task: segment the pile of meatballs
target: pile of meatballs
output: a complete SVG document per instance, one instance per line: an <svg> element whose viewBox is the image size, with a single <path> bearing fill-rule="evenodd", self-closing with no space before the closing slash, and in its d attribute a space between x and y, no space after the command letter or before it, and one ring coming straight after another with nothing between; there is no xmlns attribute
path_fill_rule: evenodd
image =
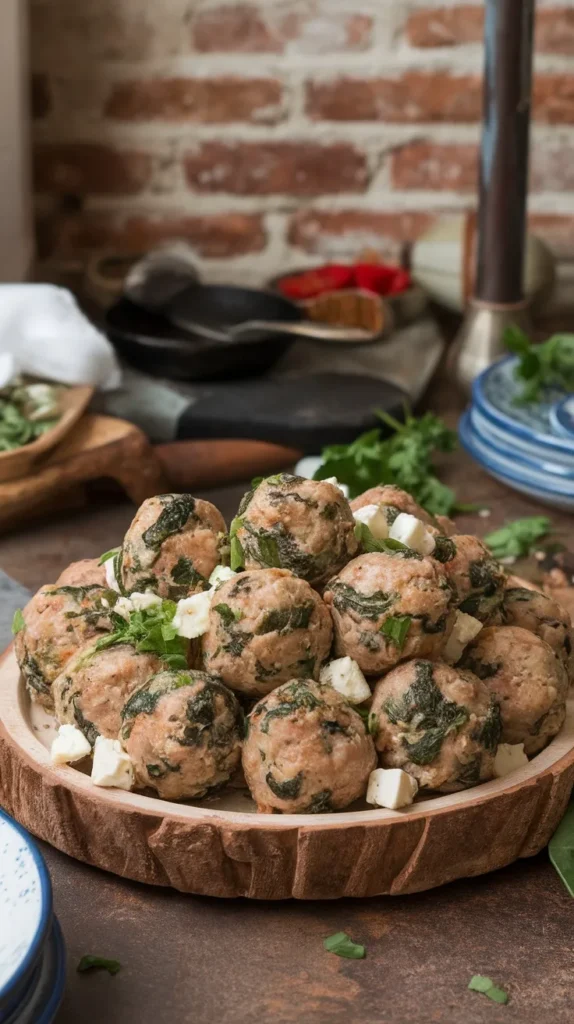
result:
<svg viewBox="0 0 574 1024"><path fill-rule="evenodd" d="M572 627L568 613L551 598L508 576L477 536L457 535L451 521L430 516L405 492L392 486L378 486L349 502L339 484L283 474L260 481L244 497L229 532L219 511L209 502L186 495L159 495L142 504L113 560L115 575L110 587L109 565L91 559L72 564L53 585L43 586L26 607L15 640L17 659L30 697L54 713L59 725L73 725L93 747L100 736L117 742L133 767L133 786L168 800L200 799L227 785L242 785L241 770L259 812L314 813L337 811L364 797L374 769L400 769L411 778L414 791L455 792L493 778L499 745L521 746L527 758L537 754L562 727L573 664ZM116 602L137 592L175 602L208 594L208 614L187 643L187 668L170 668L156 650L138 650L128 643L106 647L100 641L112 631L110 616ZM427 553L382 537L400 517L423 525Z"/></svg>

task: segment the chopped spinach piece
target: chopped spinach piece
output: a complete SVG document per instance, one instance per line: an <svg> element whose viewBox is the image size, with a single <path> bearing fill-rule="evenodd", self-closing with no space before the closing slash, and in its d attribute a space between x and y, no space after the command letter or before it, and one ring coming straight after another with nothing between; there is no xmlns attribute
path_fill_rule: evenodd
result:
<svg viewBox="0 0 574 1024"><path fill-rule="evenodd" d="M225 626L231 626L236 624L242 617L243 613L239 609L234 611L227 603L221 603L214 606L213 610L219 614Z"/></svg>
<svg viewBox="0 0 574 1024"><path fill-rule="evenodd" d="M100 584L87 584L83 586L77 586L65 585L51 589L46 593L50 596L55 595L67 595L79 604L88 598L92 597L95 591L101 592L105 592L105 588Z"/></svg>
<svg viewBox="0 0 574 1024"><path fill-rule="evenodd" d="M437 536L435 539L435 547L432 553L432 557L443 564L448 562L456 557L457 551L455 543L451 538L443 536Z"/></svg>
<svg viewBox="0 0 574 1024"><path fill-rule="evenodd" d="M351 959L365 959L366 951L364 946L356 943L344 932L339 932L326 938L323 943L325 949L329 952L341 957Z"/></svg>
<svg viewBox="0 0 574 1024"><path fill-rule="evenodd" d="M394 644L400 652L402 651L410 629L412 618L410 615L394 615L386 618L379 631L386 637L389 642Z"/></svg>
<svg viewBox="0 0 574 1024"><path fill-rule="evenodd" d="M163 544L170 536L180 533L186 525L191 516L195 518L195 499L189 494L174 495L162 496L169 500L160 513L157 519L142 535L142 540L145 546L155 552L159 552Z"/></svg>
<svg viewBox="0 0 574 1024"><path fill-rule="evenodd" d="M21 670L28 688L41 695L45 696L50 694L50 686L45 677L36 659L26 650L20 665Z"/></svg>
<svg viewBox="0 0 574 1024"><path fill-rule="evenodd" d="M502 666L502 662L491 663L483 662L480 658L473 656L472 651L464 654L461 660L461 667L469 670L481 680L485 681L494 677Z"/></svg>
<svg viewBox="0 0 574 1024"><path fill-rule="evenodd" d="M24 629L25 629L25 622L23 614L20 609L16 609L13 616L12 625L12 634L16 635Z"/></svg>
<svg viewBox="0 0 574 1024"><path fill-rule="evenodd" d="M367 525L363 523L357 522L354 529L355 536L364 551L368 553L384 553L407 559L422 560L422 555L416 551L399 541L392 538L376 539Z"/></svg>
<svg viewBox="0 0 574 1024"><path fill-rule="evenodd" d="M324 505L320 512L320 517L328 521L333 521L337 516L339 512L339 506L334 502L329 502Z"/></svg>
<svg viewBox="0 0 574 1024"><path fill-rule="evenodd" d="M304 777L303 771L299 771L294 778L281 782L275 779L271 771L266 774L266 784L276 797L280 799L293 799L298 798Z"/></svg>
<svg viewBox="0 0 574 1024"><path fill-rule="evenodd" d="M480 755L462 766L457 776L457 782L462 786L470 788L478 784L480 780L480 775L482 763L482 759Z"/></svg>
<svg viewBox="0 0 574 1024"><path fill-rule="evenodd" d="M307 813L327 813L333 811L332 802L332 791L328 789L315 793L306 809Z"/></svg>
<svg viewBox="0 0 574 1024"><path fill-rule="evenodd" d="M489 705L485 719L481 727L478 732L478 740L488 751L494 755L500 742L502 731L502 724L500 706L498 702L493 695L491 695Z"/></svg>
<svg viewBox="0 0 574 1024"><path fill-rule="evenodd" d="M205 577L195 569L191 560L185 556L181 556L171 571L171 578L178 586L189 590L194 589L200 585L204 591L209 589L209 584Z"/></svg>
<svg viewBox="0 0 574 1024"><path fill-rule="evenodd" d="M244 651L245 647L249 644L253 637L252 633L245 631L235 629L229 632L227 641L222 647L223 651L235 657L240 657Z"/></svg>
<svg viewBox="0 0 574 1024"><path fill-rule="evenodd" d="M102 969L113 975L117 974L120 970L122 965L119 961L92 955L84 955L80 960L77 966L77 972L82 973L96 969Z"/></svg>
<svg viewBox="0 0 574 1024"><path fill-rule="evenodd" d="M276 718L288 717L300 709L313 710L325 707L325 702L316 696L304 683L294 682L280 692L281 703L275 707L268 709L266 704L260 704L258 714L262 716L260 728L263 733L268 733L271 721Z"/></svg>
<svg viewBox="0 0 574 1024"><path fill-rule="evenodd" d="M374 621L386 613L399 598L397 593L386 593L380 590L370 595L362 594L346 583L336 579L330 584L329 588L333 595L333 606L341 613L348 611L353 611L361 617Z"/></svg>
<svg viewBox="0 0 574 1024"><path fill-rule="evenodd" d="M300 605L282 609L273 609L266 613L262 621L256 631L257 635L264 635L271 632L277 632L283 634L291 632L297 629L307 629L315 607L313 600Z"/></svg>
<svg viewBox="0 0 574 1024"><path fill-rule="evenodd" d="M388 698L383 704L383 709L392 723L396 725L410 726L410 736L406 732L402 737L402 742L412 762L418 765L429 764L439 755L445 737L452 731L457 731L470 719L467 708L446 699L434 681L432 662L419 660L414 663L415 667L415 680L400 698Z"/></svg>

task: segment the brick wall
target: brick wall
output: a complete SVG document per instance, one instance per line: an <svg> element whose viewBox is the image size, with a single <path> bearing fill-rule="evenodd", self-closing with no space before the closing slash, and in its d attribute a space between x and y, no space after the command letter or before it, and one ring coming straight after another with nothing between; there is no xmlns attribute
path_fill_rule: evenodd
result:
<svg viewBox="0 0 574 1024"><path fill-rule="evenodd" d="M187 236L211 278L261 279L281 269L331 257L353 256L361 247L375 245L395 257L402 243L424 231L441 212L465 209L474 203L482 62L482 4L448 0L247 0L31 0L35 174L40 255L47 260L77 263L98 246L141 246L175 235ZM533 225L562 255L574 252L574 2L538 2L530 206Z"/></svg>

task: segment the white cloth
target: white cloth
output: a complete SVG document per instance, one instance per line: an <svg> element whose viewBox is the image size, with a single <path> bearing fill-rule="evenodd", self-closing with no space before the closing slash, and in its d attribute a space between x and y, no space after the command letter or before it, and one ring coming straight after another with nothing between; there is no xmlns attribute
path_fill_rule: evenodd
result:
<svg viewBox="0 0 574 1024"><path fill-rule="evenodd" d="M12 353L18 372L66 384L86 384L105 391L116 389L121 381L121 373L113 348L105 336L93 326L80 310L72 293L66 289L49 284L0 284L0 353Z"/></svg>

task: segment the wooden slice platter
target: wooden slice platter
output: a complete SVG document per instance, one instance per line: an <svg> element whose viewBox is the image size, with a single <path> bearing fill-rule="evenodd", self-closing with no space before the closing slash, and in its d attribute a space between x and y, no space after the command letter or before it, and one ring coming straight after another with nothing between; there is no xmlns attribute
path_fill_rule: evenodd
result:
<svg viewBox="0 0 574 1024"><path fill-rule="evenodd" d="M574 781L574 700L570 700L566 722L560 734L528 766L506 777L461 793L422 799L405 811L362 809L317 815L259 815L244 794L238 790L195 804L175 804L144 795L93 787L88 776L76 767L52 767L49 757L51 719L42 720L27 698L11 648L0 662L0 804L32 833L77 859L134 880L203 895L268 899L317 899L411 893L435 887L458 878L482 874L538 852L547 844L566 808Z"/></svg>

